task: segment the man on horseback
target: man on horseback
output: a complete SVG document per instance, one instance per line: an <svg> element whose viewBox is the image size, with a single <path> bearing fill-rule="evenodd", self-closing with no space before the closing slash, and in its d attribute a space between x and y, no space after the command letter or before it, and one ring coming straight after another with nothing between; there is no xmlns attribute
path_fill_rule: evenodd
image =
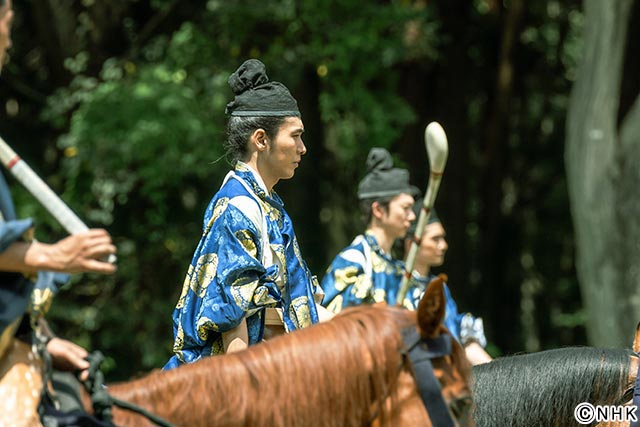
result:
<svg viewBox="0 0 640 427"><path fill-rule="evenodd" d="M337 255L329 267L322 281L322 287L325 293L323 304L331 311L337 313L348 306L385 301L390 304L395 304L403 271L403 261L393 258L391 251L395 241L404 237L411 223L416 217L412 209L419 190L409 183L409 174L407 170L393 167L393 160L390 153L384 148L373 148L368 155L367 162L368 173L360 182L358 188L358 196L367 224L365 232L357 237ZM410 299L405 298L404 305L413 303Z"/></svg>
<svg viewBox="0 0 640 427"><path fill-rule="evenodd" d="M446 232L435 210L431 209L416 256L407 296L413 300L413 305L417 305L422 297L427 286L436 276L431 271L431 267L438 267L443 264L448 245L446 239ZM459 313L456 303L449 288L445 283L444 288L446 300L446 305L444 323L455 338L463 345L468 359L473 365L492 361L491 357L484 349L487 343L484 333L482 319L474 316L470 313ZM405 255L409 252L416 226L414 221L404 241ZM414 205L414 213L418 216L423 205L421 198Z"/></svg>
<svg viewBox="0 0 640 427"><path fill-rule="evenodd" d="M236 98L227 105L228 125L227 153L234 165L205 212L203 232L184 281L183 290L173 313L174 335L174 355L164 367L169 369L207 356L240 350L263 340L267 313L276 307L287 332L317 323L323 316L323 308L315 306L322 298L322 291L302 258L291 220L273 187L279 180L292 178L306 151L302 138L304 128L296 101L283 84L269 81L263 63L252 58L242 64L228 79Z"/></svg>
<svg viewBox="0 0 640 427"><path fill-rule="evenodd" d="M0 172L0 402L12 405L0 411L0 425L18 426L23 425L35 426L40 425L38 418L19 418L24 414L35 417L42 390L42 364L35 344L39 341L51 357L53 366L60 369L77 370L87 369L88 364L84 359L87 353L83 348L54 336L43 318L59 285L65 282L68 277L62 273L96 272L108 274L113 273L116 268L113 264L100 260L117 251L105 229L95 229L65 238L53 244L46 244L33 240L33 219L18 220L6 181ZM0 72L6 59L6 52L11 46L11 29L13 13L11 0L0 0Z"/></svg>
<svg viewBox="0 0 640 427"><path fill-rule="evenodd" d="M364 234L358 236L334 258L322 281L322 287L325 293L323 304L331 311L336 313L349 306L386 301L395 305L404 270L404 262L393 257L394 242L407 238L406 254L410 244L423 201L413 203L420 191L409 184L409 172L403 169L393 168L393 161L388 151L382 148L373 148L368 155L367 163L368 173L359 184L358 191L361 207L367 218L367 228ZM415 310L428 284L435 276L429 274L430 266L441 265L447 248L443 228L437 216L431 215L416 261L416 265L406 296L400 305ZM469 359L473 364L492 360L483 348L486 344L481 320L467 314L459 314L449 289L445 286L446 305L445 324L456 338L464 344Z"/></svg>

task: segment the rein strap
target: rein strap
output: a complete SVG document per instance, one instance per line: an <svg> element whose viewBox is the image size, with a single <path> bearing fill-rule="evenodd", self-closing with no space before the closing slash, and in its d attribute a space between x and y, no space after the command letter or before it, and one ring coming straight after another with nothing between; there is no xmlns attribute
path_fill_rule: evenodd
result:
<svg viewBox="0 0 640 427"><path fill-rule="evenodd" d="M423 403L434 426L443 427L454 427L455 425L450 412L442 395L442 391L439 383L435 375L431 359L451 354L452 350L451 336L448 334L444 334L434 339L424 339L420 336L418 331L414 327L408 328L402 330L402 335L406 350L413 367L415 375L415 380Z"/></svg>
<svg viewBox="0 0 640 427"><path fill-rule="evenodd" d="M128 402L115 398L109 394L104 386L104 377L99 368L104 358L101 352L95 351L86 358L90 362L89 377L84 383L84 385L91 397L92 404L97 416L104 421L111 422L112 418L111 409L113 405L139 414L145 417L152 422L161 427L174 427L174 425L158 416L151 413L140 407Z"/></svg>

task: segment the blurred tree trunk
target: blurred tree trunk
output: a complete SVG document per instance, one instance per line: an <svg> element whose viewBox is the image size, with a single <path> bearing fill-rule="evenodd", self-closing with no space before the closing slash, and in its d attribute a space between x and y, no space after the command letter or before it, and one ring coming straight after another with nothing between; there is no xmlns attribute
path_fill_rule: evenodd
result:
<svg viewBox="0 0 640 427"><path fill-rule="evenodd" d="M638 39L628 36L628 29L639 25L639 0L621 0L613 2L603 2L599 0L585 0L584 52L572 92L568 112L565 160L571 207L576 236L576 263L587 319L587 331L590 344L601 346L630 346L635 325L640 319L640 299L638 295L638 284L640 280L640 204L637 197L640 184L640 101L638 95L638 82L637 51ZM621 87L636 89L634 94L625 93L626 102L621 102Z"/></svg>
<svg viewBox="0 0 640 427"><path fill-rule="evenodd" d="M50 0L41 3L39 7L35 7L31 9L37 37L42 44L52 78L55 83L68 83L71 74L64 67L64 63L67 58L73 57L82 49L82 41L78 34L78 26L77 13L71 0Z"/></svg>

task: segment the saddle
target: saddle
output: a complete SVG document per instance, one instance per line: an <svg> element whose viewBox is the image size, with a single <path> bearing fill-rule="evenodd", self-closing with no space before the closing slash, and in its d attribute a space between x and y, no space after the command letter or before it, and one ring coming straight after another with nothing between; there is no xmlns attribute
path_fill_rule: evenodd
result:
<svg viewBox="0 0 640 427"><path fill-rule="evenodd" d="M5 353L0 360L0 419L0 427L42 427L38 411L43 388L43 363L37 352L28 344L14 337L8 344Z"/></svg>
<svg viewBox="0 0 640 427"><path fill-rule="evenodd" d="M286 334L283 317L282 309L276 308L265 308L265 319L264 340L269 340L278 336Z"/></svg>
<svg viewBox="0 0 640 427"><path fill-rule="evenodd" d="M57 409L55 404L50 400L51 395L44 392L44 363L38 352L30 345L20 340L14 338L7 347L5 353L0 359L0 427L45 427L49 426L64 427L113 427L112 423L100 420L86 413L82 410L75 410L67 412ZM49 391L56 386L55 378L47 382Z"/></svg>

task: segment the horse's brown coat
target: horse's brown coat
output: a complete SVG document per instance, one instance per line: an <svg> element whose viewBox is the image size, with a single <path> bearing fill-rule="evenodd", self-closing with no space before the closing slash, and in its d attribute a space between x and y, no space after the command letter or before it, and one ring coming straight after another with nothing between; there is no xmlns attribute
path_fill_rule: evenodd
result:
<svg viewBox="0 0 640 427"><path fill-rule="evenodd" d="M179 426L197 427L222 426L308 426L319 427L432 425L417 392L410 364L402 352L403 346L400 332L403 327L417 326L416 312L381 304L347 309L330 321L288 334L237 353L206 358L170 371L155 371L140 379L110 386L108 390L114 396L141 406ZM453 355L432 361L446 400L469 396L468 376L469 368L461 347L455 342ZM447 332L433 316L443 315L440 305L444 303L441 279L430 287L425 298L434 298L439 302L424 305L418 315L427 329L420 328L422 337L431 337ZM116 408L113 421L119 426L152 426L145 418ZM470 426L472 421L466 419L463 425Z"/></svg>

